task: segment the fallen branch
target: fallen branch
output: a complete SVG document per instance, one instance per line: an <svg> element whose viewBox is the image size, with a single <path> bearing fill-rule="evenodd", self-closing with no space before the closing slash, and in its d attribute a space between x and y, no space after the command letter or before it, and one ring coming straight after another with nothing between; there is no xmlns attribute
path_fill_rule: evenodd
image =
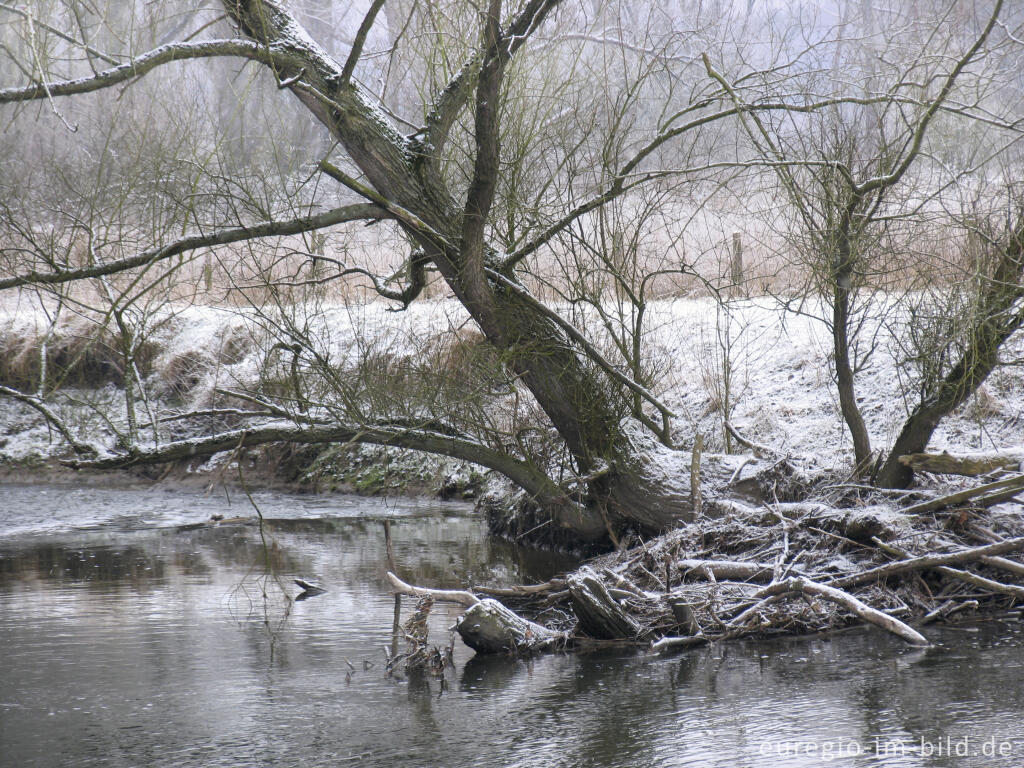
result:
<svg viewBox="0 0 1024 768"><path fill-rule="evenodd" d="M662 638L651 645L651 650L657 653L684 648L703 645L708 642L708 638L702 635L681 637L667 636Z"/></svg>
<svg viewBox="0 0 1024 768"><path fill-rule="evenodd" d="M752 451L755 457L765 459L778 459L783 455L772 448L757 443L743 436L729 421L724 421L725 428L728 432L738 443Z"/></svg>
<svg viewBox="0 0 1024 768"><path fill-rule="evenodd" d="M565 584L564 579L553 579L543 583L531 585L519 585L501 588L479 586L475 586L474 591L498 597L508 597L531 596L546 592L554 591L563 588Z"/></svg>
<svg viewBox="0 0 1024 768"><path fill-rule="evenodd" d="M904 514L917 515L973 500L978 500L982 506L988 506L1010 498L1024 490L1024 474L1015 476L932 499L927 501L912 505L901 510ZM997 492L987 496L991 492Z"/></svg>
<svg viewBox="0 0 1024 768"><path fill-rule="evenodd" d="M430 596L434 601L456 603L468 608L480 603L480 599L468 591L460 590L444 590L419 587L411 585L401 580L393 573L388 571L387 576L392 585L393 593L414 596L420 598Z"/></svg>
<svg viewBox="0 0 1024 768"><path fill-rule="evenodd" d="M1024 576L1024 564L1019 563L1002 557L987 557L978 558L983 563L991 567L1009 572L1019 576Z"/></svg>
<svg viewBox="0 0 1024 768"><path fill-rule="evenodd" d="M715 580L766 580L770 578L773 571L773 565L754 562L739 561L717 560L684 559L676 562L677 570L691 572L695 571L706 574L711 573Z"/></svg>
<svg viewBox="0 0 1024 768"><path fill-rule="evenodd" d="M1013 596L1020 600L1024 600L1024 587L1006 584L965 571L943 565L939 565L931 569L946 576L980 588L989 591ZM899 548L876 539L875 543L885 552L893 556L906 560L911 559L910 554Z"/></svg>
<svg viewBox="0 0 1024 768"><path fill-rule="evenodd" d="M903 622L864 603L854 596L835 587L814 582L802 577L796 577L772 584L756 593L753 597L762 599L773 598L777 599L792 594L813 594L843 606L865 621L876 625L900 637L913 645L930 645L926 638ZM748 609L730 624L743 623L738 619L748 616L752 609Z"/></svg>
<svg viewBox="0 0 1024 768"><path fill-rule="evenodd" d="M407 584L390 571L386 573L395 593L423 598L428 597L435 601L456 603L469 609L457 619L455 627L463 641L472 649L480 653L513 653L521 655L549 649L568 642L567 633L554 631L520 616L492 598L480 599L468 591L432 589Z"/></svg>
<svg viewBox="0 0 1024 768"><path fill-rule="evenodd" d="M890 576L918 570L923 570L946 565L957 565L977 561L986 556L994 556L1024 549L1024 537L1016 537L984 546L960 550L952 553L926 555L910 559L889 563L860 573L828 581L829 585L839 588L845 588L884 579Z"/></svg>
<svg viewBox="0 0 1024 768"><path fill-rule="evenodd" d="M977 476L996 471L1021 471L1024 466L1024 454L1020 453L961 455L944 452L939 454L925 453L915 453L898 457L899 463L910 468L916 472L928 472L936 474L951 474L967 476Z"/></svg>

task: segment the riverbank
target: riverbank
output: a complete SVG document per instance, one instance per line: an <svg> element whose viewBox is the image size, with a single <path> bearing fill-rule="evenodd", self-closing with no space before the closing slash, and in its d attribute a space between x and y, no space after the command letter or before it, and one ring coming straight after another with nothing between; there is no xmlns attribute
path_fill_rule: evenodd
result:
<svg viewBox="0 0 1024 768"><path fill-rule="evenodd" d="M670 420L671 434L683 441L701 433L706 452L742 451L723 425L728 420L751 439L801 461L815 471L847 473L853 450L841 416L830 371L831 335L822 319L826 308L808 303L799 314L787 312L784 303L764 297L731 300L724 306L710 299L668 299L649 303L643 335L651 388L676 416ZM154 328L136 362L145 388L132 402L142 441L151 441L154 421L163 441L185 438L212 428L228 428L240 422L237 409L257 407L224 393L258 387L291 388L289 357L271 346L263 314L249 309L193 306L169 309L166 317L151 318ZM62 385L46 398L78 439L111 451L127 431L125 397L115 335L81 319L50 329L41 313L22 308L0 311L0 384L31 393L38 385L40 353L45 343L48 375ZM491 383L476 381L475 356L484 354L479 334L469 330L464 310L453 301L420 301L403 312L388 312L385 304L323 306L307 319L310 334L323 342L323 354L352 376L361 396L368 396L373 365L396 377L391 386L410 384L395 373L419 364L452 376L455 393ZM860 334L871 341L871 353L859 360L857 398L873 444L882 450L891 445L915 397L913 365L909 361L899 319L881 297L875 313L864 317ZM1024 422L1024 378L1017 367L998 368L965 405L942 421L929 444L932 451L995 451L1018 447ZM58 457L67 453L61 437L29 406L6 397L0 398L0 463ZM586 323L598 347L614 359L614 345L598 321ZM1024 356L1024 338L1010 339L1003 354L1008 360ZM491 410L509 407L500 392L487 392ZM424 393L398 393L413 399Z"/></svg>

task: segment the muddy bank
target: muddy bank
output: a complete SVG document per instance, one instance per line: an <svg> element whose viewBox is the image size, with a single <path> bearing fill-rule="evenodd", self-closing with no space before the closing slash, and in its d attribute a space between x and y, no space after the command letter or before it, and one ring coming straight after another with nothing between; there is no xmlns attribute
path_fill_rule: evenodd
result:
<svg viewBox="0 0 1024 768"><path fill-rule="evenodd" d="M296 493L337 493L367 496L396 496L445 500L476 500L489 486L490 478L478 468L464 462L446 461L433 456L364 446L299 447L288 445L270 445L244 451L241 456L227 453L208 459L108 470L73 469L62 464L59 458L38 456L0 461L0 482L130 486L157 483L163 487L207 490L222 485Z"/></svg>

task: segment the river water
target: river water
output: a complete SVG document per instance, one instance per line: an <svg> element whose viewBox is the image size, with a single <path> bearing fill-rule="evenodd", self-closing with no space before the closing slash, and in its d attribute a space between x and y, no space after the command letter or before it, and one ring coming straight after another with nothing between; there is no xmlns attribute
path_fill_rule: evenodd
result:
<svg viewBox="0 0 1024 768"><path fill-rule="evenodd" d="M717 645L666 658L640 653L563 654L525 660L475 657L456 639L455 664L443 681L433 678L394 679L384 675L384 647L390 645L394 602L387 588L383 520L391 523L396 559L404 579L429 586L498 585L546 579L570 564L556 555L525 551L489 539L468 507L333 496L253 495L125 487L24 486L0 484L0 766L538 766L979 766L1024 766L1024 638L1019 615L970 627L927 630L934 648L912 650L880 631L858 630L826 637ZM431 641L445 646L456 609L438 605L431 619ZM216 515L253 517L255 504L267 523L189 527ZM299 602L293 578L319 581L328 591Z"/></svg>

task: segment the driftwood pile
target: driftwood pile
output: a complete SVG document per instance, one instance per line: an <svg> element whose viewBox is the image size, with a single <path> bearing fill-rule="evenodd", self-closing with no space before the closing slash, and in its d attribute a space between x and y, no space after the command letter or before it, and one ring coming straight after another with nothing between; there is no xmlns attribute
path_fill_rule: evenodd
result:
<svg viewBox="0 0 1024 768"><path fill-rule="evenodd" d="M1024 474L900 507L859 486L834 486L827 501L752 506L733 500L706 500L704 517L651 541L593 559L575 572L542 584L503 588L476 587L474 591L426 589L407 584L389 572L395 593L458 603L467 608L455 627L465 643L478 652L526 654L559 649L630 643L664 651L732 638L827 631L859 622L872 623L915 645L929 644L922 628L930 622L1010 611L1024 602L1024 506L1014 498L1024 492Z"/></svg>

